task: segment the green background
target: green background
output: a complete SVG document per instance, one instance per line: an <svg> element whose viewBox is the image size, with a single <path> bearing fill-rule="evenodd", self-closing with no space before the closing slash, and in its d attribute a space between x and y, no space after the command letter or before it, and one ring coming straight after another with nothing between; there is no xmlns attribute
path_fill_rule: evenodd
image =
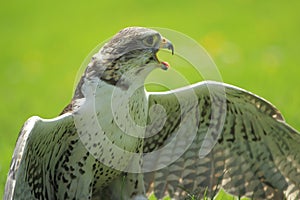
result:
<svg viewBox="0 0 300 200"><path fill-rule="evenodd" d="M300 82L299 78L300 70L300 12L300 1L294 0L287 1L271 0L260 1L256 0L231 0L202 1L196 0L178 1L174 0L170 1L153 0L107 1L46 1L2 1L0 8L0 85L1 89L0 110L0 198L2 194L11 157L19 130L26 119L33 115L49 118L56 116L71 99L76 74L81 64L90 51L99 43L110 37L122 28L130 26L162 27L176 30L186 34L199 42L213 58L225 82L241 87L259 95L270 101L280 109L289 124L300 131L300 120L298 110L300 103ZM172 79L164 72L162 78Z"/></svg>

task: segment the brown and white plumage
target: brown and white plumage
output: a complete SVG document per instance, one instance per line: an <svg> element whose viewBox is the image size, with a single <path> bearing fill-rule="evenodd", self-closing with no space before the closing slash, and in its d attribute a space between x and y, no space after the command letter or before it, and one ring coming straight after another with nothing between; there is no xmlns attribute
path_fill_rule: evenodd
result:
<svg viewBox="0 0 300 200"><path fill-rule="evenodd" d="M33 116L25 123L20 133L13 156L5 190L5 199L146 199L146 194L154 193L159 198L168 195L175 199L183 199L189 194L201 197L205 192L211 197L221 188L236 196L245 196L257 199L279 199L283 198L296 199L300 198L300 157L300 134L288 125L275 107L261 98L236 87L216 82L203 82L187 87L172 91L160 93L147 93L142 86L147 75L155 68L168 68L167 64L158 60L155 54L161 47L173 50L173 46L157 32L146 28L132 27L124 29L114 36L92 59L78 85L72 100L59 117L48 120ZM130 119L140 126L146 126L143 132L135 131L143 129L131 129ZM135 153L138 157L134 160L127 152ZM130 168L137 169L139 173L131 173ZM110 149L114 145L118 146L122 150ZM95 129L98 122L102 128ZM130 112L122 110L123 106ZM126 130L130 130L129 136Z"/></svg>
<svg viewBox="0 0 300 200"><path fill-rule="evenodd" d="M285 196L289 199L298 199L300 195L300 137L299 133L287 124L278 110L268 102L255 95L236 87L220 83L208 81L170 92L149 94L149 106L158 104L163 106L168 116L163 128L157 135L145 140L144 152L150 152L169 143L172 137L178 142L167 155L158 155L158 159L165 156L173 157L184 144L183 140L187 140L195 135L191 133L180 135L175 135L177 127L172 124L184 125L186 119L190 117L190 110L198 110L194 113L197 120L197 134L191 144L180 158L165 168L145 174L145 181L150 192L154 191L157 197L168 195L177 199L182 199L188 194L200 197L205 194L209 196L214 196L220 188L236 196L245 196L256 199L281 199ZM206 133L216 134L216 143L204 157L200 155L200 148L204 145ZM187 103L183 106L177 103L178 96L185 96L185 93L195 93L198 98L191 101L187 99ZM212 104L217 105L213 110ZM159 115L155 120L160 121ZM160 144L153 147L153 143Z"/></svg>

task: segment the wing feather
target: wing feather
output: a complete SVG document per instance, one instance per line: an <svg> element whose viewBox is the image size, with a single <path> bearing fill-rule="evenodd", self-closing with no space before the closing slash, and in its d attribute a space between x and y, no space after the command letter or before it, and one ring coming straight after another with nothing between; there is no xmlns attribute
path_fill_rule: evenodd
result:
<svg viewBox="0 0 300 200"><path fill-rule="evenodd" d="M19 198L26 199L34 199L33 194L27 192L32 190L32 185L28 184L28 182L25 183L25 179L30 179L33 181L39 181L43 177L38 177L39 175L43 176L42 169L40 164L47 160L39 160L38 156L43 152L49 154L48 156L39 158L48 159L51 154L56 151L49 149L52 147L51 142L56 142L55 144L60 140L69 128L73 126L73 119L72 114L68 113L52 119L43 119L39 117L35 116L28 119L23 126L19 134L15 149L13 154L10 168L7 180L6 182L4 198L6 200L17 199L16 194ZM37 145L42 148L40 153L37 150ZM54 160L50 158L47 162L48 164ZM38 191L38 185L36 185L35 190ZM36 166L38 168L33 168ZM18 182L15 181L18 179ZM16 184L18 185L16 188Z"/></svg>
<svg viewBox="0 0 300 200"><path fill-rule="evenodd" d="M168 195L174 198L183 198L189 193L200 197L205 193L213 197L220 188L234 195L251 197L257 199L282 199L284 195L289 199L298 199L300 195L300 145L300 134L286 123L280 112L269 102L251 93L236 87L221 83L208 81L177 90L161 93L148 93L149 107L151 112L147 134L144 144L144 151L145 155L155 151L163 151L174 140L184 140L191 144L186 148L176 144L172 148L184 153L166 167L145 174L145 182L148 193L154 192L158 198ZM191 120L196 119L197 131L193 129L193 124L186 122ZM166 157L173 158L175 151L164 151L169 153ZM186 127L184 134L177 132L181 127ZM149 165L146 158L143 165ZM157 158L158 163L160 153Z"/></svg>

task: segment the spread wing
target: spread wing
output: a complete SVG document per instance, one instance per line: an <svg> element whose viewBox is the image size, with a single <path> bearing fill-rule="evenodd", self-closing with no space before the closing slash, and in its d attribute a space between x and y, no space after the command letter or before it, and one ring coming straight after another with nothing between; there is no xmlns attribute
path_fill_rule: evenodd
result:
<svg viewBox="0 0 300 200"><path fill-rule="evenodd" d="M204 82L170 92L149 94L150 121L147 132L148 137L145 141L144 154L144 171L150 171L144 175L147 193L154 192L158 198L168 195L172 198L181 199L189 194L199 197L205 194L210 197L214 196L220 188L232 194L240 197L245 196L256 199L283 199L284 195L287 199L300 199L300 134L286 123L278 110L268 102L257 96L236 87L216 82Z"/></svg>
<svg viewBox="0 0 300 200"><path fill-rule="evenodd" d="M55 145L61 143L64 139L63 137L70 133L70 131L74 125L72 114L68 113L50 120L40 118L36 116L32 117L25 122L20 132L13 155L5 189L4 199L7 200L22 198L20 199L35 199L34 195L41 191L39 187L43 186L42 182L45 170L47 170L47 165L48 165L55 160L50 158L54 157L53 152L58 152L54 149L63 146L58 145L55 147ZM63 150L59 152L65 152ZM56 155L54 156L58 157L60 156ZM50 180L48 185L50 186Z"/></svg>

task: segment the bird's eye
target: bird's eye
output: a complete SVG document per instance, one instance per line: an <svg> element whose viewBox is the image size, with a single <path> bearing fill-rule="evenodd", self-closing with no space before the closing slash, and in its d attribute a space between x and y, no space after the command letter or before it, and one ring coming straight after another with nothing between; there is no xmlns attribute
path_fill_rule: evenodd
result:
<svg viewBox="0 0 300 200"><path fill-rule="evenodd" d="M144 41L145 45L150 46L154 46L155 40L156 42L156 37L154 36L148 36L148 37L144 39Z"/></svg>

